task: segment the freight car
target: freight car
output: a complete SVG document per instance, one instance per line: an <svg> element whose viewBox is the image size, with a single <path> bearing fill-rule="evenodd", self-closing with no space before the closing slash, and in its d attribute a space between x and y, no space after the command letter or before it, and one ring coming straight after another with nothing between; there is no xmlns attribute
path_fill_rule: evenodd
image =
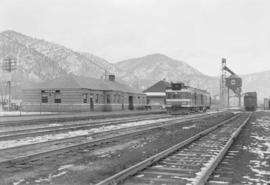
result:
<svg viewBox="0 0 270 185"><path fill-rule="evenodd" d="M264 98L264 110L270 110L270 99L266 98Z"/></svg>
<svg viewBox="0 0 270 185"><path fill-rule="evenodd" d="M255 92L248 92L244 94L244 107L246 111L255 111L257 108L257 93Z"/></svg>
<svg viewBox="0 0 270 185"><path fill-rule="evenodd" d="M168 113L173 114L181 114L200 111L205 111L210 108L211 103L211 99L210 95L207 91L191 87L184 85L184 83L171 83L171 86L166 88L165 93L166 91L166 109Z"/></svg>

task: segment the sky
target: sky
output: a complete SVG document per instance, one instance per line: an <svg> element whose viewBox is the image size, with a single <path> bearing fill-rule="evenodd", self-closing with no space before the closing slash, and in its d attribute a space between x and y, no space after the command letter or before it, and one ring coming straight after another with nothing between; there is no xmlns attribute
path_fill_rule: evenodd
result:
<svg viewBox="0 0 270 185"><path fill-rule="evenodd" d="M270 0L265 0L0 0L0 31L13 30L31 36L63 45L76 51L89 52L105 59L112 63L127 59L155 53L161 53L178 60L183 61L205 74L214 76L220 74L221 58L226 58L229 67L238 74L244 74L270 70Z"/></svg>

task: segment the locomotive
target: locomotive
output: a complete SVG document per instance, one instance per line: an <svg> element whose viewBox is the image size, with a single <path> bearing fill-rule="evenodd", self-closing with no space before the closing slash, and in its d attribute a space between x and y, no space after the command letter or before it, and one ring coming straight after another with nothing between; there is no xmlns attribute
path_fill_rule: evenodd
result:
<svg viewBox="0 0 270 185"><path fill-rule="evenodd" d="M210 108L211 102L210 92L209 94L206 90L203 90L187 86L183 83L171 83L171 86L166 88L165 92L166 94L166 109L169 114L183 114L193 112L201 111L205 111Z"/></svg>
<svg viewBox="0 0 270 185"><path fill-rule="evenodd" d="M246 111L255 111L257 108L257 93L255 92L248 92L244 94L244 107Z"/></svg>

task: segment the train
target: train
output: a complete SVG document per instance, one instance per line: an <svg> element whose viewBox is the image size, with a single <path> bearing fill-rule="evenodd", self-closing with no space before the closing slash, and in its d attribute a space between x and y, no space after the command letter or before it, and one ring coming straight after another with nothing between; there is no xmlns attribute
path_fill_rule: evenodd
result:
<svg viewBox="0 0 270 185"><path fill-rule="evenodd" d="M266 98L264 98L264 110L270 110L270 99Z"/></svg>
<svg viewBox="0 0 270 185"><path fill-rule="evenodd" d="M166 102L165 106L166 110L169 114L184 114L192 112L205 111L210 108L211 104L211 98L210 93L205 90L200 90L202 89L195 88L188 86L181 82L177 83L171 83L171 86L166 88L165 92L166 94Z"/></svg>
<svg viewBox="0 0 270 185"><path fill-rule="evenodd" d="M247 111L256 111L257 107L257 93L255 92L246 92L244 95L244 109Z"/></svg>

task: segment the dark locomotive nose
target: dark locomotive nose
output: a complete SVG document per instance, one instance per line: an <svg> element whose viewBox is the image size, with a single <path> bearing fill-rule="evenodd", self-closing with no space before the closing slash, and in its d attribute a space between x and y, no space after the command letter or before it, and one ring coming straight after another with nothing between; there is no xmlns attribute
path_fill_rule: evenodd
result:
<svg viewBox="0 0 270 185"><path fill-rule="evenodd" d="M255 92L248 92L244 94L244 107L246 111L256 111L257 107L257 93Z"/></svg>

